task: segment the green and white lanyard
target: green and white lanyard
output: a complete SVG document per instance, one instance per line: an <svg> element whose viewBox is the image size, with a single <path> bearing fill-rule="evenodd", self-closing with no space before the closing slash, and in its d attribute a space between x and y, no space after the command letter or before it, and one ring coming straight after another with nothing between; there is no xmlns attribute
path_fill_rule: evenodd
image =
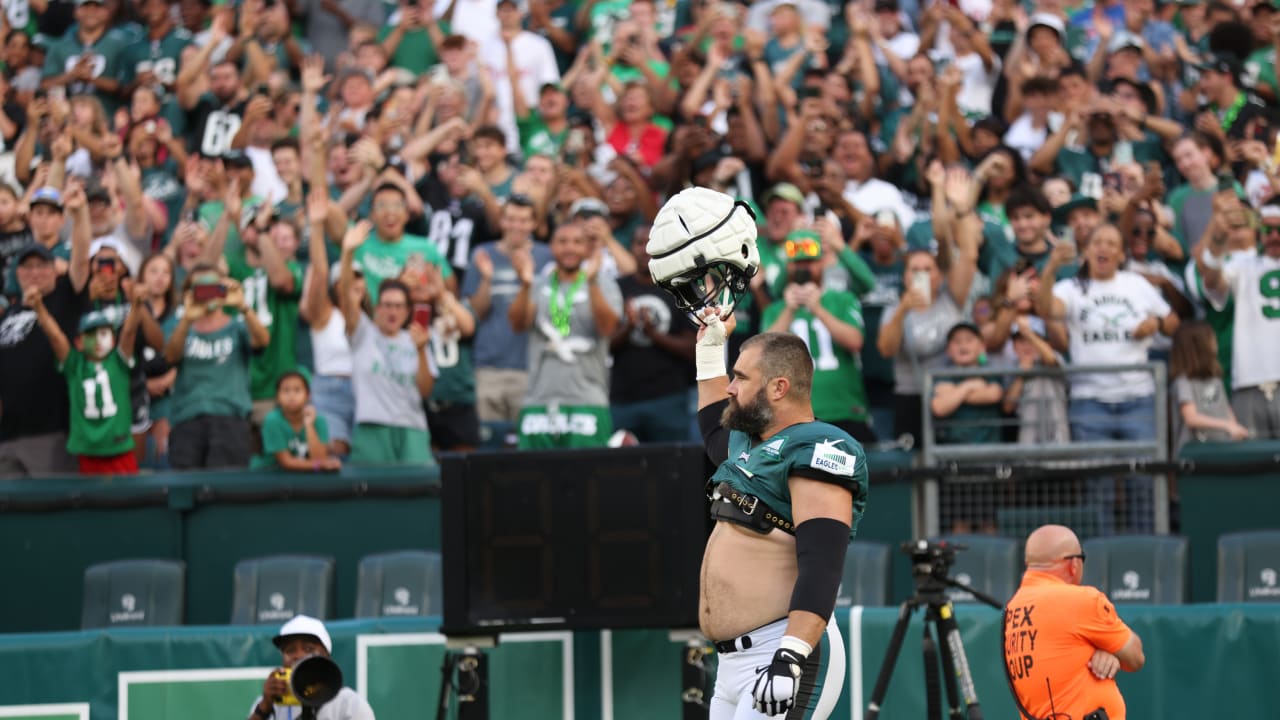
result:
<svg viewBox="0 0 1280 720"><path fill-rule="evenodd" d="M552 272L550 291L549 313L553 326L561 336L566 337L570 335L570 322L573 300L585 282L586 276L585 272L580 271L574 281L563 295L559 292L560 286L559 272Z"/></svg>

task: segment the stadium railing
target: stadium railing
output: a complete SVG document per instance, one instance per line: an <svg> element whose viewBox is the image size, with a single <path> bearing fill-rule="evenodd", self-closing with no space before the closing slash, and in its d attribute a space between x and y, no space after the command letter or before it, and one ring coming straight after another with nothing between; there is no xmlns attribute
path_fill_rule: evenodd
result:
<svg viewBox="0 0 1280 720"><path fill-rule="evenodd" d="M1169 533L1169 498L1167 476L1142 472L1147 464L1166 464L1169 458L1166 367L1162 362L1120 365L1070 365L1060 368L973 367L936 369L925 373L922 395L923 426L920 461L924 468L948 468L950 477L944 482L937 477L925 477L915 485L916 526L919 534L931 536L952 532L982 532L1021 537L1038 525L1056 521L1074 527L1084 536L1112 534L1119 531ZM1069 386L1072 378L1083 374L1139 371L1150 374L1154 383L1154 431L1149 439L1023 444L1015 441L1019 418L1002 416L989 420L943 420L933 417L930 401L938 383L979 376L1006 385L1012 378L1056 377ZM986 443L938 442L939 431L958 430L994 430L1000 441Z"/></svg>

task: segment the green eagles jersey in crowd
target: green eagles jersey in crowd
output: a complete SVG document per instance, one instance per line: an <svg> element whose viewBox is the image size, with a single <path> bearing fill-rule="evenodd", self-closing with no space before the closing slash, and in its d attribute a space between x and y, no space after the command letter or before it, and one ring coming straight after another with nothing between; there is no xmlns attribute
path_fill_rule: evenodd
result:
<svg viewBox="0 0 1280 720"><path fill-rule="evenodd" d="M818 419L829 422L852 420L865 422L868 415L868 402L863 383L861 365L858 356L835 342L829 330L806 307L797 309L788 331L804 340L814 361L812 396L814 414ZM850 292L824 291L820 301L822 306L838 319L864 331L860 302ZM762 328L769 328L782 312L784 304L776 301L765 310L762 321Z"/></svg>
<svg viewBox="0 0 1280 720"><path fill-rule="evenodd" d="M131 430L133 412L130 391L130 362L117 351L112 351L101 361L92 361L81 351L71 348L60 369L67 381L70 403L70 430L66 451L76 456L107 457L119 455L132 450L134 446Z"/></svg>

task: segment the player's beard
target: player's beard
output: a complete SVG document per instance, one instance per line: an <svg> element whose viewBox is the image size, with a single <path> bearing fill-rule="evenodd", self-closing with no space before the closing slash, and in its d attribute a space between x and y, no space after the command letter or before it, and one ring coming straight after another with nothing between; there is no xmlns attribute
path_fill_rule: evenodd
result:
<svg viewBox="0 0 1280 720"><path fill-rule="evenodd" d="M740 404L736 397L730 397L729 404L722 413L721 421L722 427L743 432L752 437L761 437L774 420L774 414L766 399L764 388L760 388L749 404Z"/></svg>

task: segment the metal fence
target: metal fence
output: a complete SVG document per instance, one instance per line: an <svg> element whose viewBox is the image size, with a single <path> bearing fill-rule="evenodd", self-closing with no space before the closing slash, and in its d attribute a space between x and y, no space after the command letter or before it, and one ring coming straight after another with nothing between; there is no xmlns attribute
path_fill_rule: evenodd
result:
<svg viewBox="0 0 1280 720"><path fill-rule="evenodd" d="M1168 460L1168 419L1166 367L1162 362L1127 365L1087 365L1026 369L1011 367L946 368L927 372L924 379L921 460L926 468L947 468L947 479L925 478L915 485L915 527L929 536L958 533L988 533L1020 538L1039 525L1053 522L1068 525L1083 537L1128 532L1165 533L1169 531L1168 477L1141 473L1143 465ZM930 405L937 385L976 377L1000 383L1006 391L1013 380L1023 378L1024 390L1034 382L1036 393L1012 416L990 411L955 413L961 417L937 418ZM1155 388L1148 420L1145 400L1130 408L1128 422L1121 422L1113 405L1091 408L1104 414L1094 415L1068 402L1071 379L1087 373L1142 373L1151 377ZM1071 427L1088 432L1089 439L1076 439Z"/></svg>

